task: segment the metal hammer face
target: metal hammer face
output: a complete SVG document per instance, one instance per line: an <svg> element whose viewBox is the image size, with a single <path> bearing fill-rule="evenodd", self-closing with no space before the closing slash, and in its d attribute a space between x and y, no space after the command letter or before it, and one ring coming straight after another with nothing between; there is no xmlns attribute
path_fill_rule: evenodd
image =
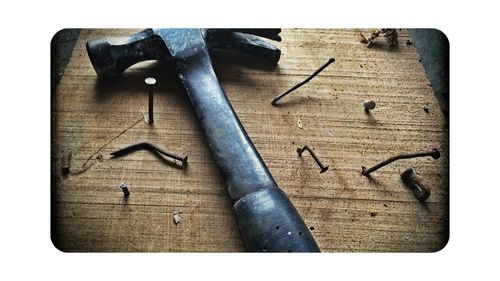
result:
<svg viewBox="0 0 500 281"><path fill-rule="evenodd" d="M87 51L97 73L102 76L111 76L118 75L131 65L144 60L172 60L175 64L180 78L190 98L201 126L223 178L234 207L241 235L249 251L265 251L294 252L319 251L317 244L296 209L283 191L279 188L244 129L218 81L212 66L209 50L215 48L234 50L278 63L280 50L255 35L280 41L279 30L242 29L238 30L218 29L146 29L120 42L109 39L100 39L87 43Z"/></svg>

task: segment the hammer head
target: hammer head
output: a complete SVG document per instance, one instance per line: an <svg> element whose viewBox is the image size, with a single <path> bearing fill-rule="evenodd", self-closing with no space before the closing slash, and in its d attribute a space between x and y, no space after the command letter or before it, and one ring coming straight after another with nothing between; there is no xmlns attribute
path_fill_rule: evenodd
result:
<svg viewBox="0 0 500 281"><path fill-rule="evenodd" d="M281 29L146 29L125 39L113 38L103 38L88 42L86 48L94 68L99 76L117 76L131 66L139 62L149 60L182 60L188 57L194 56L201 50L223 49L235 51L264 59L273 63L278 63L281 53L278 48L258 37L263 37L277 41L281 41L279 34Z"/></svg>

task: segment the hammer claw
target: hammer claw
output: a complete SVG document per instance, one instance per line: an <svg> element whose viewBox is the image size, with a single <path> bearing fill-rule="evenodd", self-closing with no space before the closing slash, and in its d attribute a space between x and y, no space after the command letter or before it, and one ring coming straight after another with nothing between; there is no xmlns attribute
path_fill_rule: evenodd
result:
<svg viewBox="0 0 500 281"><path fill-rule="evenodd" d="M250 34L258 36L280 42L281 38L279 34L281 31L281 29L223 29L227 32L236 32L241 33Z"/></svg>
<svg viewBox="0 0 500 281"><path fill-rule="evenodd" d="M151 29L146 29L125 39L121 38L109 37L101 38L87 42L86 47L89 57L94 68L100 76L115 76L119 75L129 67L139 62L146 60L162 60L169 59L170 55L164 43L161 38L155 35Z"/></svg>
<svg viewBox="0 0 500 281"><path fill-rule="evenodd" d="M281 52L278 48L264 40L261 39L257 36L247 33L225 30L212 30L207 32L206 39L210 49L216 48L236 51L245 54L262 58L273 63L277 63L280 58Z"/></svg>

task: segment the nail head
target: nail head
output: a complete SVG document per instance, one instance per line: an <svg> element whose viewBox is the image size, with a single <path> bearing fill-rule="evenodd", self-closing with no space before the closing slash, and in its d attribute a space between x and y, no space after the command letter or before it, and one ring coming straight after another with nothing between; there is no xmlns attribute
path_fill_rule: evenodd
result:
<svg viewBox="0 0 500 281"><path fill-rule="evenodd" d="M145 83L149 85L154 85L156 83L156 79L151 77L149 77L145 79Z"/></svg>
<svg viewBox="0 0 500 281"><path fill-rule="evenodd" d="M440 157L440 153L438 149L434 148L432 151L433 155L432 153L432 156L434 159L439 159Z"/></svg>
<svg viewBox="0 0 500 281"><path fill-rule="evenodd" d="M372 100L365 100L364 102L364 106L365 110L372 110L376 107L376 103Z"/></svg>

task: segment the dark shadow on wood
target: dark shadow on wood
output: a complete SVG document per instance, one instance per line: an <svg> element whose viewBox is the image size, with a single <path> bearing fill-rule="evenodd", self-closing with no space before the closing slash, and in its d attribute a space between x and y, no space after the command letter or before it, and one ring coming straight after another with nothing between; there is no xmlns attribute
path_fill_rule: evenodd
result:
<svg viewBox="0 0 500 281"><path fill-rule="evenodd" d="M95 99L99 102L104 102L112 97L121 95L125 92L142 95L146 95L148 92L148 87L144 81L147 77L152 77L156 78L158 82L154 87L154 95L167 93L172 94L177 94L185 96L185 91L175 69L175 66L171 62L155 61L153 62L144 62L148 64L145 66L138 64L124 71L121 75L113 77L99 77L94 87L95 91Z"/></svg>
<svg viewBox="0 0 500 281"><path fill-rule="evenodd" d="M374 125L378 124L378 121L377 120L371 112L372 111L365 111L365 113L367 117L368 123L372 125Z"/></svg>
<svg viewBox="0 0 500 281"><path fill-rule="evenodd" d="M276 69L278 64L271 62L261 58L233 51L223 50L211 50L210 52L212 59L214 68L218 68L223 67L229 65L233 65L239 67L254 69L269 71Z"/></svg>

